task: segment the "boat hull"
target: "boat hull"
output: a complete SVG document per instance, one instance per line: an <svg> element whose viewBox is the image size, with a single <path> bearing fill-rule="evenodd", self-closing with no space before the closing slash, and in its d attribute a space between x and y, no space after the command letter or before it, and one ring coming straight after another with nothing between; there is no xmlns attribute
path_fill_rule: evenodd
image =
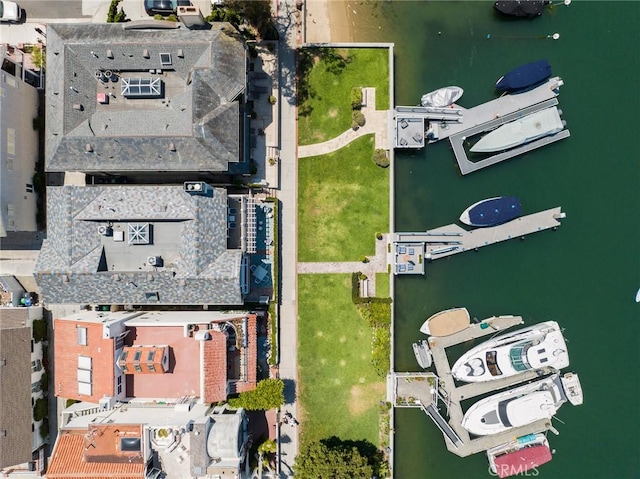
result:
<svg viewBox="0 0 640 479"><path fill-rule="evenodd" d="M492 448L486 451L491 470L496 475L501 478L508 477L519 474L523 474L548 462L553 458L545 435L540 433L520 437L515 440Z"/></svg>
<svg viewBox="0 0 640 479"><path fill-rule="evenodd" d="M424 107L428 107L443 108L451 105L457 101L463 94L463 89L456 86L447 86L423 95L421 98L421 105Z"/></svg>
<svg viewBox="0 0 640 479"><path fill-rule="evenodd" d="M462 425L468 432L477 436L494 435L541 420L550 419L554 416L561 405L566 401L558 375L555 374L547 378L490 396L477 402L471 406L463 416Z"/></svg>
<svg viewBox="0 0 640 479"><path fill-rule="evenodd" d="M552 368L558 370L569 366L569 358L565 341L558 323L553 321L548 321L495 337L482 343L463 354L454 364L450 370L455 380L467 382L486 382L514 376L527 371Z"/></svg>
<svg viewBox="0 0 640 479"><path fill-rule="evenodd" d="M547 0L505 0L501 1L495 1L494 6L495 10L504 15L519 18L534 18L540 16L544 10L545 6L550 2Z"/></svg>
<svg viewBox="0 0 640 479"><path fill-rule="evenodd" d="M551 67L546 60L541 60L523 65L507 73L498 80L495 86L498 91L515 92L525 91L541 84L551 76Z"/></svg>
<svg viewBox="0 0 640 479"><path fill-rule="evenodd" d="M552 107L526 116L520 119L502 125L481 138L469 151L476 153L487 153L507 150L543 137L553 135L564 129L564 125L557 107Z"/></svg>
<svg viewBox="0 0 640 479"><path fill-rule="evenodd" d="M420 328L421 333L433 336L447 336L466 329L470 324L470 316L467 308L453 308L448 310L442 311L433 315L426 320Z"/></svg>
<svg viewBox="0 0 640 479"><path fill-rule="evenodd" d="M470 226L481 227L486 227L493 226L513 220L521 215L521 206L518 197L510 197L502 196L486 199L478 202L472 205L463 212L460 217L461 222Z"/></svg>

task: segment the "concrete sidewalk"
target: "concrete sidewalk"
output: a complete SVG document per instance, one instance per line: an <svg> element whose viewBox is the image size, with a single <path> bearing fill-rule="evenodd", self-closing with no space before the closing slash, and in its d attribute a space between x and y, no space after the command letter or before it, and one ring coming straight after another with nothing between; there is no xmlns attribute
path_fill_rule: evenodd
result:
<svg viewBox="0 0 640 479"><path fill-rule="evenodd" d="M296 68L296 49L301 38L300 25L300 12L296 9L295 0L280 0L274 6L280 38L278 55L279 61L279 97L277 103L279 107L279 118L280 180L277 195L281 203L280 214L280 241L281 265L279 319L279 349L280 353L279 376L285 383L285 405L282 412L290 412L294 417L298 417L297 330L297 276L296 272L297 250L297 116L295 74ZM292 477L295 458L298 453L298 427L288 427L280 436L278 456L278 469L281 477Z"/></svg>

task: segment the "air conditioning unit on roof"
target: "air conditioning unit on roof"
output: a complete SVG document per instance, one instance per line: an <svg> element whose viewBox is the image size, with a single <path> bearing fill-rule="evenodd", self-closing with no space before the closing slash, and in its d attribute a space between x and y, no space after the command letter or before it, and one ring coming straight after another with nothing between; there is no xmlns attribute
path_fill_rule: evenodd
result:
<svg viewBox="0 0 640 479"><path fill-rule="evenodd" d="M104 236L111 236L113 233L113 229L109 226L105 225L101 225L99 226L98 227L98 233Z"/></svg>
<svg viewBox="0 0 640 479"><path fill-rule="evenodd" d="M162 264L162 258L159 256L149 256L147 259L147 261L148 265L153 266L161 266Z"/></svg>

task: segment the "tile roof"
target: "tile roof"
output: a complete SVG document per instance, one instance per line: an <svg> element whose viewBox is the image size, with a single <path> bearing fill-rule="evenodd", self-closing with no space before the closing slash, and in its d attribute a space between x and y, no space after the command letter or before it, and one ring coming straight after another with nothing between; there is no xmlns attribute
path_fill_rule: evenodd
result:
<svg viewBox="0 0 640 479"><path fill-rule="evenodd" d="M0 350L3 362L0 366L0 430L6 431L6 435L0 435L0 470L4 467L23 463L31 460L33 442L31 429L32 421L31 394L31 351L30 347L32 335L28 320L28 308L0 308Z"/></svg>
<svg viewBox="0 0 640 479"><path fill-rule="evenodd" d="M105 456L101 461L96 455L87 457L86 451L93 449L97 450L97 446L102 443L95 440L97 433L91 439L82 431L61 432L58 438L46 474L48 479L65 479L80 478L103 479L141 479L145 477L145 465L143 461L137 460L129 461L127 457L123 462L120 457L117 462L112 460L118 455L113 451L104 450L115 454L110 458ZM105 437L113 439L116 429L126 427L119 425L106 430ZM141 426L135 426L140 432ZM96 447L91 445L92 440Z"/></svg>
<svg viewBox="0 0 640 479"><path fill-rule="evenodd" d="M225 23L215 23L209 30L189 30L185 28L166 30L142 29L124 29L121 24L54 24L47 30L47 48L50 53L47 65L46 154L46 171L124 172L131 171L228 171L229 165L241 161L243 155L241 136L243 117L239 101L246 87L246 49L243 40L232 32L232 27ZM161 99L132 99L122 96L118 78L139 78L162 79L166 86ZM97 72L106 70L116 73L112 80L104 82L97 78ZM97 93L111 93L108 105L98 104ZM163 64L159 53L170 53L171 65ZM86 151L86 144L91 144L91 152ZM169 144L173 144L175 151L169 149Z"/></svg>
<svg viewBox="0 0 640 479"><path fill-rule="evenodd" d="M227 198L225 189L214 188L212 196L189 195L179 186L68 186L47 188L47 238L43 244L33 272L46 302L55 303L147 304L194 304L239 305L243 303L240 281L243 255L241 250L227 250ZM125 238L131 225L149 224L149 244L128 244L127 239L117 244L115 236L105 236L98 231L99 226L120 230ZM160 266L153 266L145 261L152 256L161 256L165 262Z"/></svg>
<svg viewBox="0 0 640 479"><path fill-rule="evenodd" d="M54 379L54 394L59 397L81 400L97 404L103 397L114 396L115 358L113 339L103 339L103 324L76 320L54 319L54 353L55 357L54 366L55 370ZM91 395L80 395L78 377L79 356L91 358ZM78 345L78 328L87 328L87 340L85 345Z"/></svg>

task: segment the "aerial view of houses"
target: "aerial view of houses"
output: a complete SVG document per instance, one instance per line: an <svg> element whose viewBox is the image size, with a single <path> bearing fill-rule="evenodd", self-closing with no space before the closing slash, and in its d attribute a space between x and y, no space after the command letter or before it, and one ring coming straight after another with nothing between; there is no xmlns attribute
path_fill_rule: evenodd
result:
<svg viewBox="0 0 640 479"><path fill-rule="evenodd" d="M634 245L638 233L614 219L633 216L630 189L617 177L607 194L591 181L612 173L588 163L600 145L586 143L595 138L576 78L589 82L581 55L562 44L560 26L585 43L567 13L594 17L565 1L442 2L361 2L317 0L0 0L0 478L193 479L488 477L537 476L542 465L551 477L589 477L599 453L578 438L589 437L589 422L571 416L611 400L585 368L593 353L587 349L603 316L624 318L640 298L630 258L613 273L590 241L602 243L594 224ZM592 218L563 210L595 198L619 198L621 213L612 219L611 206L591 205ZM613 458L620 478L634 465ZM575 93L559 110L561 88ZM624 337L634 338L637 326L625 324ZM618 370L636 361L611 358ZM640 10L618 2L640 22ZM582 363L584 390L574 366ZM601 29L612 30L603 12ZM632 400L614 404L621 412ZM619 427L618 437L634 430Z"/></svg>

